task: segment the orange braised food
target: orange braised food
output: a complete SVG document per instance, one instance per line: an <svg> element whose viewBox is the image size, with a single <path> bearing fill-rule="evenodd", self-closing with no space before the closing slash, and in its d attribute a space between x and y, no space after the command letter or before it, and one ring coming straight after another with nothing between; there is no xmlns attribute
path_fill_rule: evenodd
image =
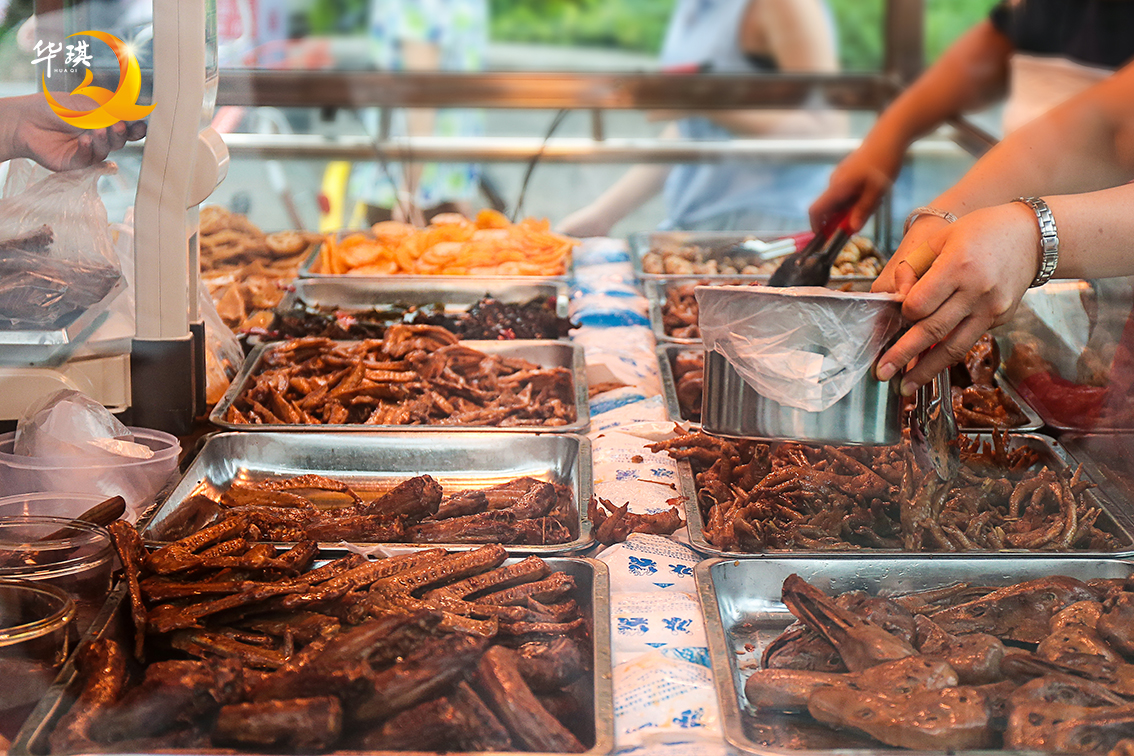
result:
<svg viewBox="0 0 1134 756"><path fill-rule="evenodd" d="M375 224L369 233L331 234L326 237L311 271L320 274L342 274L377 276L399 274L422 275L516 275L553 276L567 273L575 240L552 232L546 219L526 218L513 225L502 213L483 209L474 220L452 213L435 216L429 226L422 229L397 221L386 221Z"/></svg>

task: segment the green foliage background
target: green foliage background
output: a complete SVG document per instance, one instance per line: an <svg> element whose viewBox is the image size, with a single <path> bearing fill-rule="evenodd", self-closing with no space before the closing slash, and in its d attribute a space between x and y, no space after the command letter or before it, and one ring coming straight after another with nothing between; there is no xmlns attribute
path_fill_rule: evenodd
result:
<svg viewBox="0 0 1134 756"><path fill-rule="evenodd" d="M658 53L674 0L490 0L492 38L497 41L610 47L653 54ZM844 70L876 70L882 63L882 25L885 0L827 0L835 17L838 30L842 66ZM986 15L995 0L927 0L926 19L926 51L931 61L964 30Z"/></svg>

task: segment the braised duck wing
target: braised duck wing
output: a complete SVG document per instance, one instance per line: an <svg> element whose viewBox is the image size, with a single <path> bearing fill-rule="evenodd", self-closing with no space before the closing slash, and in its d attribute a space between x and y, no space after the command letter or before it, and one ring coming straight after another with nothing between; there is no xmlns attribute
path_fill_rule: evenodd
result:
<svg viewBox="0 0 1134 756"><path fill-rule="evenodd" d="M962 635L954 635L947 633L927 617L919 615L916 619L917 629L917 648L924 655L942 660L954 669L963 684L980 685L994 682L1002 678L1000 665L1005 653L1004 644L994 636L984 633L974 633Z"/></svg>

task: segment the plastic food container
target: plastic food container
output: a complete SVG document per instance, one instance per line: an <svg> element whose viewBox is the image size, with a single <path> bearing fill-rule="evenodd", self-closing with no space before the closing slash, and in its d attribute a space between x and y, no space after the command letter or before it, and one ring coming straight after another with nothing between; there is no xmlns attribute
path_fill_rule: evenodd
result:
<svg viewBox="0 0 1134 756"><path fill-rule="evenodd" d="M155 453L150 459L112 458L98 464L87 464L85 459L78 464L73 458L28 457L14 454L15 433L0 434L0 490L9 495L26 493L61 492L101 495L102 499L119 494L124 498L132 518L151 503L177 469L180 445L175 436L159 431L141 428L130 428L136 442L150 448Z"/></svg>
<svg viewBox="0 0 1134 756"><path fill-rule="evenodd" d="M115 555L109 533L99 526L67 518L40 516L16 516L0 518L0 579L17 579L54 586L66 592L75 601L77 630L84 631L109 594L113 564Z"/></svg>
<svg viewBox="0 0 1134 756"><path fill-rule="evenodd" d="M18 580L0 579L0 671L9 683L0 687L0 735L11 740L35 705L48 689L71 649L70 626L75 616L75 604L65 592L54 586Z"/></svg>

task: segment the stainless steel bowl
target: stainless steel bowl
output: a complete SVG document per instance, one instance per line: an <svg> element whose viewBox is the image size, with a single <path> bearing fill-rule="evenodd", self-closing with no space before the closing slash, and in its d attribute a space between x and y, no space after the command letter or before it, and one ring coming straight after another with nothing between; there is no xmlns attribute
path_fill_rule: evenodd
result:
<svg viewBox="0 0 1134 756"><path fill-rule="evenodd" d="M718 436L857 445L895 445L901 440L900 414L901 410L900 381L878 382L871 372L866 374L847 395L826 410L811 412L783 405L761 395L744 380L722 353L706 351L701 423L704 431Z"/></svg>

